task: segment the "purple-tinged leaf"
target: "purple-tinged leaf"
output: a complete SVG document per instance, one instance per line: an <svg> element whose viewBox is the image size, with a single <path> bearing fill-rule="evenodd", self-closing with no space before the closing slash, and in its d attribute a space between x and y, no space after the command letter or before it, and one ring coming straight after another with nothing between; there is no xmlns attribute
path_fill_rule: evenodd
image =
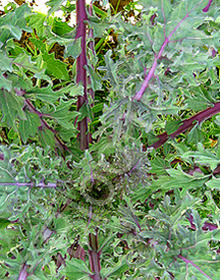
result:
<svg viewBox="0 0 220 280"><path fill-rule="evenodd" d="M205 222L202 228L203 230L207 230L211 231L216 229L219 227L217 225L207 222Z"/></svg>

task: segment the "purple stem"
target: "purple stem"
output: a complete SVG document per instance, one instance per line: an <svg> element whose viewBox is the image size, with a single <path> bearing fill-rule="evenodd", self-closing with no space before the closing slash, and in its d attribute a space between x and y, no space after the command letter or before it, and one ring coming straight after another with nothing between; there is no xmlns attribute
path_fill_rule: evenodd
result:
<svg viewBox="0 0 220 280"><path fill-rule="evenodd" d="M50 117L49 115L45 114L43 114L35 108L33 104L27 99L25 99L24 102L27 107L28 107L29 111L38 115L40 119L41 123L41 126L37 129L41 130L43 127L49 130L54 134L54 138L58 147L62 149L60 150L66 150L70 152L71 152L69 148L63 143L62 142L56 135L57 131L52 128L43 118L44 117ZM16 89L14 89L18 96L24 96L26 92L24 90L15 88Z"/></svg>
<svg viewBox="0 0 220 280"><path fill-rule="evenodd" d="M129 177L133 171L137 168L139 161L131 168L131 169L127 174Z"/></svg>
<svg viewBox="0 0 220 280"><path fill-rule="evenodd" d="M29 274L28 275L27 269L27 265L25 264L24 263L20 272L17 280L26 280L27 279Z"/></svg>
<svg viewBox="0 0 220 280"><path fill-rule="evenodd" d="M132 217L133 217L135 223L139 229L141 231L142 231L141 227L135 215L132 213Z"/></svg>
<svg viewBox="0 0 220 280"><path fill-rule="evenodd" d="M208 4L207 5L202 11L204 12L208 12L209 9L213 0L209 0Z"/></svg>
<svg viewBox="0 0 220 280"><path fill-rule="evenodd" d="M177 130L171 134L168 135L167 132L161 133L163 134L156 136L160 139L148 147L158 148L164 144L169 138L169 137L173 139L182 133L189 129L190 129L198 123L200 123L205 120L206 120L212 116L220 112L220 102L216 102L213 107L210 107L198 113L192 117L188 119L184 120Z"/></svg>
<svg viewBox="0 0 220 280"><path fill-rule="evenodd" d="M26 98L25 103L28 107L30 112L37 114L39 116L42 126L45 127L50 130L55 134L57 133L57 131L53 129L53 128L49 126L47 122L43 119L43 115L44 116L50 117L50 115L43 114L35 108L31 102L27 99Z"/></svg>
<svg viewBox="0 0 220 280"><path fill-rule="evenodd" d="M200 273L201 273L206 277L211 280L213 279L211 278L204 272L200 269L201 268L196 265L196 264L182 256L183 255L179 254L178 257L179 258L183 260L186 264L190 264L200 271Z"/></svg>
<svg viewBox="0 0 220 280"><path fill-rule="evenodd" d="M143 83L142 84L141 88L135 95L133 99L139 101L140 101L146 89L149 85L150 80L154 77L154 73L156 69L158 62L157 64L157 60L161 58L163 52L168 43L169 43L170 39L172 36L183 22L185 21L185 19L189 17L189 13L188 12L185 16L176 26L171 32L168 37L165 38L165 40L162 45L158 53L159 54L155 54L155 58L152 66L148 73L148 74L145 79Z"/></svg>
<svg viewBox="0 0 220 280"><path fill-rule="evenodd" d="M84 87L84 96L79 96L78 99L77 106L77 110L80 110L81 107L88 102L87 93L87 77L86 68L87 64L86 47L86 22L88 19L86 12L86 5L85 0L78 0L76 3L76 15L77 27L77 31L75 39L81 38L81 53L77 59L77 75L76 79L77 83L82 83ZM83 150L88 149L89 143L88 122L88 118L84 118L83 120L78 123L79 134L80 144L80 149Z"/></svg>
<svg viewBox="0 0 220 280"><path fill-rule="evenodd" d="M98 247L98 234L96 229L96 234L90 233L89 234L89 245L91 249L88 250L89 254L89 259L91 271L94 272L94 275L89 276L94 280L101 280L100 272L101 268L100 257L101 252Z"/></svg>
<svg viewBox="0 0 220 280"><path fill-rule="evenodd" d="M78 58L77 61L77 83L82 82L82 83L84 87L84 92L86 95L87 83L87 78L85 66L87 65L86 50L86 22L84 21L88 20L86 12L86 7L85 0L78 0L76 5L77 21L77 31L75 39L81 38L81 53Z"/></svg>
<svg viewBox="0 0 220 280"><path fill-rule="evenodd" d="M91 28L90 28L88 33L88 37L91 39L89 43L88 42L88 46L91 50L94 56L96 56L95 49L95 44L93 40L92 40L94 37L93 29ZM89 92L91 96L93 101L94 101L95 96L94 95L93 89L91 88L90 87ZM93 3L90 3L89 8L89 14L92 16L93 15L92 4ZM91 81L90 76L88 80L89 84L91 84ZM92 103L91 106L92 108L94 105L94 103ZM93 70L94 70L94 66L92 65Z"/></svg>
<svg viewBox="0 0 220 280"><path fill-rule="evenodd" d="M0 182L0 186L13 186L24 187L22 186L26 187L24 186L34 187L49 188L56 188L57 186L57 184L55 183L47 183L49 184L40 183L36 185L32 182L28 183L10 182L12 183L8 182L9 183L5 182L7 183L3 182Z"/></svg>

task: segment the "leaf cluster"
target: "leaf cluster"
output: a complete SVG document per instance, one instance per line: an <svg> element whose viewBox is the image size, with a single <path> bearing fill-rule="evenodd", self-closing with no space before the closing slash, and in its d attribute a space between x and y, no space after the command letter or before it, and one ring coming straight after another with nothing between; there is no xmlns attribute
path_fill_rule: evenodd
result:
<svg viewBox="0 0 220 280"><path fill-rule="evenodd" d="M82 8L84 1L68 1L56 0L47 2L50 7L48 15L37 14L25 3L17 7L13 6L0 17L0 115L1 119L0 138L4 144L0 148L0 279L193 279L219 279L220 273L219 264L220 240L219 225L219 173L220 158L219 141L219 39L219 1L192 1L167 0L156 1L105 1L91 5L87 20L83 23L87 28L86 38L78 36L79 28L69 24L70 13L77 16L78 4ZM80 136L90 139L88 149L80 150ZM58 9L63 10L65 21L53 15ZM82 129L82 122L87 124L86 131ZM86 80L78 79L86 72ZM111 4L111 10L107 10L107 2ZM87 62L80 68L83 59Z"/></svg>

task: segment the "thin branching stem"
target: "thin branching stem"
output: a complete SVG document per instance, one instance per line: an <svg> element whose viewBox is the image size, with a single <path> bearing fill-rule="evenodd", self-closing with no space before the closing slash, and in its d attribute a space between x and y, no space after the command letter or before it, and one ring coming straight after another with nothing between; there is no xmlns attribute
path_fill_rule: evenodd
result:
<svg viewBox="0 0 220 280"><path fill-rule="evenodd" d="M178 258L179 258L183 260L187 265L190 264L197 269L198 269L198 271L210 280L214 280L206 274L202 269L193 262L184 257L180 254L179 253Z"/></svg>
<svg viewBox="0 0 220 280"><path fill-rule="evenodd" d="M154 73L158 64L157 62L161 57L165 48L168 44L170 40L173 35L184 21L188 18L190 14L188 12L184 17L176 26L171 32L165 39L159 51L155 56L152 67L150 69L147 76L142 84L141 88L135 95L133 99L139 101L140 101L146 89L149 85L150 80L154 77Z"/></svg>
<svg viewBox="0 0 220 280"><path fill-rule="evenodd" d="M169 138L173 139L182 133L194 127L195 125L200 123L206 120L220 112L220 102L216 102L213 107L210 107L185 120L182 123L176 131L171 134L168 135L167 132L165 132L157 136L159 139L159 140L149 146L155 148L158 148L164 144Z"/></svg>

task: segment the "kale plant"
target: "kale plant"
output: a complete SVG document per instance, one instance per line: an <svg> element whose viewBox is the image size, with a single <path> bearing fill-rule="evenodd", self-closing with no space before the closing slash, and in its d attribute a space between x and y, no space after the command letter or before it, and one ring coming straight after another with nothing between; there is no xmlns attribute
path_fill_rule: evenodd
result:
<svg viewBox="0 0 220 280"><path fill-rule="evenodd" d="M1 118L0 135L1 142L0 151L0 279L31 279L96 279L220 279L220 234L219 225L220 217L219 180L220 152L219 145L220 103L219 96L220 6L217 0L186 0L92 1L88 4L85 0L68 1L52 0L46 3L50 7L47 16L33 11L34 2L16 1L3 7L0 14L0 114ZM64 12L62 18L55 15L57 10ZM69 21L75 18L76 22L72 26Z"/></svg>

